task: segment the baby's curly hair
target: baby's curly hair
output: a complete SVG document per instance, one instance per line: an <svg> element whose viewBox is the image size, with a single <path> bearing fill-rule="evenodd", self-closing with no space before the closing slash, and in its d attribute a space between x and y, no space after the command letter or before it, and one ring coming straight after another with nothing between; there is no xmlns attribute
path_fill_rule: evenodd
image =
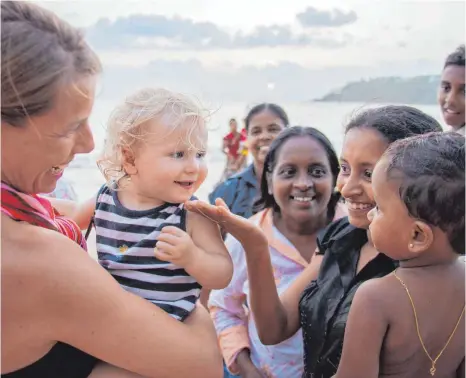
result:
<svg viewBox="0 0 466 378"><path fill-rule="evenodd" d="M385 151L384 158L388 161L387 172L387 179L400 179L399 193L411 216L422 220L431 225L438 227L446 233L453 249L460 255L465 255L465 138L461 134L450 132L445 133L436 132L396 141Z"/></svg>
<svg viewBox="0 0 466 378"><path fill-rule="evenodd" d="M207 111L202 107L200 103L186 95L160 88L144 88L127 97L124 102L117 106L112 112L107 123L106 138L104 144L103 153L97 164L110 187L119 186L120 181L127 176L123 168L123 147L133 149L138 143L147 141L151 137L157 137L157 131L148 129L148 121L164 119L165 123L174 130L179 126L190 120L191 124L187 134L188 142L194 130L205 125L208 115Z"/></svg>

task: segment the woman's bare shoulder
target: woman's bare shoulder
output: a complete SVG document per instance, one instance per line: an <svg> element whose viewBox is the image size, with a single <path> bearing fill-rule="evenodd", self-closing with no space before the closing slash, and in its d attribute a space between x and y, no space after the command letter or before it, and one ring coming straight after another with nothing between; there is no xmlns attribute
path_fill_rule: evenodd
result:
<svg viewBox="0 0 466 378"><path fill-rule="evenodd" d="M2 219L2 284L8 284L11 278L13 284L20 282L22 286L16 289L39 290L52 289L57 280L62 281L61 286L73 285L65 277L71 273L76 274L78 269L85 271L87 267L97 265L95 261L80 247L74 242L56 231L50 230L24 223L12 221L11 219Z"/></svg>

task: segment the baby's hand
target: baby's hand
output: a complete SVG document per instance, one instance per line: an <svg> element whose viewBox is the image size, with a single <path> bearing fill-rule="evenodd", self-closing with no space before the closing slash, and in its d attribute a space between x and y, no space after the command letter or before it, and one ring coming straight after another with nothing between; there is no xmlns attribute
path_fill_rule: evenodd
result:
<svg viewBox="0 0 466 378"><path fill-rule="evenodd" d="M154 252L155 256L160 260L170 262L184 268L191 263L195 255L197 248L189 235L184 231L176 227L170 226L166 226L161 231L157 239L158 239Z"/></svg>

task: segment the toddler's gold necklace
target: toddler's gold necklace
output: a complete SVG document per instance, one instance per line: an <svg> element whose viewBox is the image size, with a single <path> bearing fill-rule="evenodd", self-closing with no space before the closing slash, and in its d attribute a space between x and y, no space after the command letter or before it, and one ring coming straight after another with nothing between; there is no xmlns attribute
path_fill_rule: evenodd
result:
<svg viewBox="0 0 466 378"><path fill-rule="evenodd" d="M430 369L430 374L434 377L436 370L435 366L438 360L446 349L453 337L456 331L465 312L465 307L464 307L458 320L444 347L441 350L435 359L432 358L427 350L422 338L419 328L418 318L414 302L406 285L396 273L396 269L393 273L398 280L404 288L408 296L412 306L415 320L416 328L419 340L423 349L425 353L432 363L432 367Z"/></svg>

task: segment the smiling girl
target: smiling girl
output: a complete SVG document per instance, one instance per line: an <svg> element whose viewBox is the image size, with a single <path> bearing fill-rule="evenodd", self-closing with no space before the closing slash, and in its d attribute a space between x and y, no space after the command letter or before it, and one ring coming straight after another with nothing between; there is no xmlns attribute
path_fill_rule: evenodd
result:
<svg viewBox="0 0 466 378"><path fill-rule="evenodd" d="M438 94L438 101L446 124L456 131L464 135L465 119L465 46L461 45L453 52L448 56L445 62L441 78L441 82Z"/></svg>
<svg viewBox="0 0 466 378"><path fill-rule="evenodd" d="M284 128L288 127L289 123L288 117L285 111L279 105L268 103L263 103L253 107L246 116L245 121L245 127L247 134L247 138L248 152L252 155L253 163L241 172L231 177L224 182L217 186L209 196L209 201L213 204L216 198L222 198L234 214L249 218L253 213L253 205L258 195L259 185L259 181L262 175L264 165L264 161L271 143Z"/></svg>
<svg viewBox="0 0 466 378"><path fill-rule="evenodd" d="M377 250L398 261L400 265L392 274L366 282L356 292L349 315L341 361L336 378L363 377L367 378L388 377L400 378L411 377L426 378L431 376L448 378L465 377L464 305L465 281L464 253L465 249L465 137L452 132L431 134L409 138L392 144L377 164L372 177L373 191L377 206L369 214L371 239Z"/></svg>
<svg viewBox="0 0 466 378"><path fill-rule="evenodd" d="M265 161L261 184L261 197L256 207L258 213L250 219L266 234L277 290L283 292L310 263L315 248L317 232L334 219L345 215L339 202L340 194L334 191L339 168L337 156L329 140L318 130L308 127L292 127L283 131L272 143ZM231 372L239 373L242 378L260 377L264 374L271 378L301 378L303 366L302 337L300 331L278 346L267 346L262 344L257 333L253 312L248 317L244 306L250 307L249 281L244 250L238 240L228 236L226 243L234 262L235 270L231 283L225 289L212 291L209 306L218 334L220 345L227 365Z"/></svg>

